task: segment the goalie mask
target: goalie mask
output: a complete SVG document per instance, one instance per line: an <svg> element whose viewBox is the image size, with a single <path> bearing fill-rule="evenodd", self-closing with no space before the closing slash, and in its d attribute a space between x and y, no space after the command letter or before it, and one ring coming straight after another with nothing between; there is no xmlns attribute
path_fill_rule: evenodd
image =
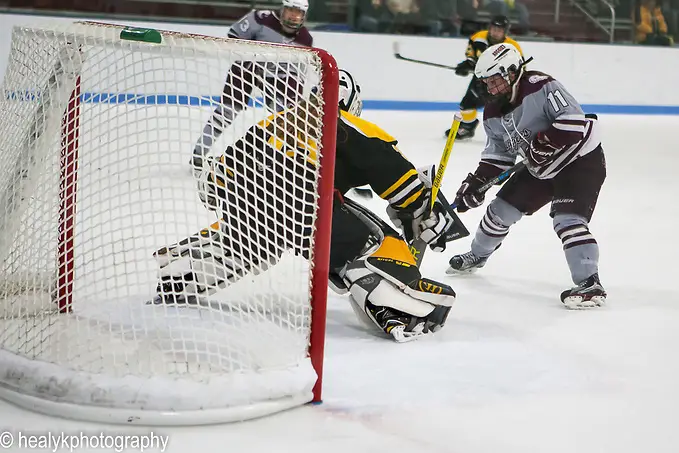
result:
<svg viewBox="0 0 679 453"><path fill-rule="evenodd" d="M339 108L355 116L360 116L362 112L362 100L360 96L360 86L356 84L356 82L352 75L347 70L339 69Z"/></svg>
<svg viewBox="0 0 679 453"><path fill-rule="evenodd" d="M491 102L504 101L510 101L514 99L520 78L523 74L526 62L518 51L513 45L506 43L501 43L489 47L482 53L477 62L475 67L474 74L485 89L484 97Z"/></svg>

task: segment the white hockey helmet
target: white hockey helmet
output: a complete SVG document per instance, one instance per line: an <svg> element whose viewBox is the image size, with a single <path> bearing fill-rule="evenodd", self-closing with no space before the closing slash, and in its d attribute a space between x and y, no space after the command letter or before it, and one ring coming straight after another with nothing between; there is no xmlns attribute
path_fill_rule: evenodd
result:
<svg viewBox="0 0 679 453"><path fill-rule="evenodd" d="M282 3L280 13L280 23L286 31L294 32L302 27L305 21L309 6L308 0L282 0Z"/></svg>
<svg viewBox="0 0 679 453"><path fill-rule="evenodd" d="M347 71L343 69L339 69L339 108L355 116L360 116L362 111L362 100L360 94L360 87L356 82L353 76Z"/></svg>
<svg viewBox="0 0 679 453"><path fill-rule="evenodd" d="M512 45L508 43L502 43L490 46L482 53L477 62L475 67L474 74L480 81L484 83L487 90L487 95L490 99L509 98L513 98L517 84L523 73L525 64L526 63L518 50Z"/></svg>

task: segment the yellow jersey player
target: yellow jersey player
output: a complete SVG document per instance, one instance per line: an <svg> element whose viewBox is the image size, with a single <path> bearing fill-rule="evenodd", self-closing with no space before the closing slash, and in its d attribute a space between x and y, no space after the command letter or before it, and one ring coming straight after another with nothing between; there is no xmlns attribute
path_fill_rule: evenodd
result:
<svg viewBox="0 0 679 453"><path fill-rule="evenodd" d="M457 66L455 71L457 75L465 77L472 73L481 54L490 46L501 43L508 43L516 47L520 54L524 55L518 43L507 35L510 25L509 18L501 15L493 17L487 30L479 31L470 37L465 53L466 59ZM460 104L462 120L455 139L468 139L474 136L475 130L479 123L476 110L484 105L484 101L480 93L484 92L477 87L478 81L474 75ZM446 130L445 134L446 138L451 130Z"/></svg>
<svg viewBox="0 0 679 453"><path fill-rule="evenodd" d="M351 306L360 318L401 343L442 328L455 297L454 290L447 285L422 277L407 243L419 237L436 251L444 250L447 233L460 226L438 200L432 211L428 210L434 173L431 167L418 171L397 148L397 140L376 125L360 118L362 104L357 83L348 72L340 70L340 99L338 113L329 279L333 291L350 294ZM206 157L206 166L196 174L200 198L207 208L216 212L220 220L197 234L155 253L160 270L155 304L196 303L247 275L276 265L285 250L307 258L313 226L314 172L317 162L318 115L313 102L301 101L298 106L276 114L250 128L243 138L227 148L220 157ZM351 189L365 184L389 203L387 213L403 236L372 212L343 195Z"/></svg>

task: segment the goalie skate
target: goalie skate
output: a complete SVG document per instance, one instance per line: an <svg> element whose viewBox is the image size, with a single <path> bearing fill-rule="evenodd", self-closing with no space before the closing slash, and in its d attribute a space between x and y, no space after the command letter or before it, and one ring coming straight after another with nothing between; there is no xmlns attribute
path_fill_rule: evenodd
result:
<svg viewBox="0 0 679 453"><path fill-rule="evenodd" d="M607 295L603 287L600 282L598 274L594 274L582 282L577 286L562 292L561 296L561 300L568 309L585 309L597 307L604 305L606 300Z"/></svg>
<svg viewBox="0 0 679 453"><path fill-rule="evenodd" d="M147 302L147 305L197 305L199 294L186 294L186 286L188 282L194 281L193 273L188 273L178 278L175 276L164 276L157 286L156 291L156 296Z"/></svg>
<svg viewBox="0 0 679 453"><path fill-rule="evenodd" d="M395 341L401 343L415 340L424 334L425 321L424 319L409 315L398 310L388 307L376 306L370 302L366 302L366 308L369 314L382 329L387 334L391 335Z"/></svg>

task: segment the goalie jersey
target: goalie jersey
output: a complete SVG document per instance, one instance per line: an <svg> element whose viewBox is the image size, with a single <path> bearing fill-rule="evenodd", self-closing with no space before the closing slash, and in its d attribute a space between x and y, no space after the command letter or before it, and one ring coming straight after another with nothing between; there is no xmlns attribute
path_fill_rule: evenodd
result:
<svg viewBox="0 0 679 453"><path fill-rule="evenodd" d="M526 71L518 82L515 101L510 104L495 103L486 105L484 112L484 127L487 137L486 147L482 152L481 164L488 164L499 168L503 171L513 165L518 155L526 157L528 153L528 147L539 132L546 132L557 149L557 157L544 167L528 168L534 176L540 179L551 179L570 163L596 149L601 144L597 122L595 118L586 117L580 105L561 83L548 75L537 71Z"/></svg>
<svg viewBox="0 0 679 453"><path fill-rule="evenodd" d="M320 137L313 118L304 121L299 115L306 110L303 106L295 113L291 111L276 114L251 127L245 136L229 147L220 158L213 162L206 181L217 188L217 195L222 200L220 208L224 216L243 217L243 213L268 211L270 215L281 220L295 218L296 233L305 236L311 227L318 160L318 146L313 136ZM427 195L416 170L397 148L397 140L374 124L341 110L338 120L336 146L335 189L342 194L353 188L368 185L382 198L388 201L397 210L413 210L422 203ZM209 200L208 204L216 208L217 200ZM316 131L306 136L305 130ZM251 219L253 227L257 224Z"/></svg>
<svg viewBox="0 0 679 453"><path fill-rule="evenodd" d="M351 188L368 185L382 198L388 201L395 209L410 210L422 203L425 196L424 187L414 166L402 155L397 146L397 140L373 123L341 110L337 125L335 187L339 192L344 193Z"/></svg>

